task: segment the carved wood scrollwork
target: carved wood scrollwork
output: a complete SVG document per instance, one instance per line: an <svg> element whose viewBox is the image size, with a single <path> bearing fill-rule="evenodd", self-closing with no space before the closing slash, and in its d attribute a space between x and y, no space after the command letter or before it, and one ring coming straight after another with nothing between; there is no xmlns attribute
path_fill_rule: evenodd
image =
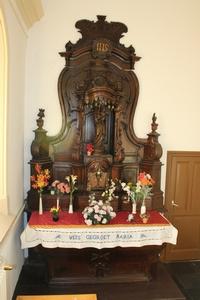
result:
<svg viewBox="0 0 200 300"><path fill-rule="evenodd" d="M90 189L97 190L105 188L107 180L111 177L127 181L135 179L139 170L149 172L157 183L154 190L155 206L162 207L162 193L160 189L160 180L162 148L158 141L159 134L157 132L156 116L154 115L152 121L152 130L147 139L137 138L133 126L134 116L137 104L139 91L139 83L136 75L133 71L135 64L140 58L136 54L132 45L127 47L120 43L120 40L127 31L127 26L119 22L107 22L105 16L97 16L97 21L81 20L75 24L82 36L76 43L66 42L65 51L59 54L65 58L65 67L58 78L58 91L62 114L62 127L59 133L54 137L47 137L46 132L43 128L43 117L41 110L38 122L38 127L35 131L35 139L32 145L32 157L39 162L45 159L53 162L53 169L57 179L61 179L64 173L68 174L74 172L79 173L80 194ZM94 154L87 158L86 147L88 143L94 144ZM51 158L49 158L49 146L51 150Z"/></svg>

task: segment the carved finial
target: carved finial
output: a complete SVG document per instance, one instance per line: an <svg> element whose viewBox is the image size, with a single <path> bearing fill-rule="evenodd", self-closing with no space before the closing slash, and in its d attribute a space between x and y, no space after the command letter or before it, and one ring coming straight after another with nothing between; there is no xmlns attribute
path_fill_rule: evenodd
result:
<svg viewBox="0 0 200 300"><path fill-rule="evenodd" d="M156 122L157 118L155 112L152 117L152 122L151 126L152 130L152 133L155 133L157 129L158 125Z"/></svg>
<svg viewBox="0 0 200 300"><path fill-rule="evenodd" d="M45 117L45 113L44 115L45 109L41 109L40 107L39 112L37 115L39 117L36 121L38 128L38 129L42 129L44 122L43 118Z"/></svg>
<svg viewBox="0 0 200 300"><path fill-rule="evenodd" d="M144 160L149 161L159 161L159 160L162 155L162 148L158 140L158 139L160 135L156 130L157 130L158 125L156 122L157 118L155 112L152 117L152 122L151 126L152 130L148 135L148 137L146 145L144 147Z"/></svg>
<svg viewBox="0 0 200 300"><path fill-rule="evenodd" d="M40 107L39 112L37 115L40 119L46 116L44 115L45 109L41 109Z"/></svg>
<svg viewBox="0 0 200 300"><path fill-rule="evenodd" d="M39 111L38 115L37 113L38 118L36 121L38 128L34 130L35 136L35 137L31 145L31 149L32 159L35 160L40 160L49 159L49 143L48 139L46 135L47 131L44 129L43 128L44 121L43 119L45 116L44 112L46 111L40 107Z"/></svg>
<svg viewBox="0 0 200 300"><path fill-rule="evenodd" d="M104 22L106 20L106 16L102 15L97 15L97 18L99 22Z"/></svg>
<svg viewBox="0 0 200 300"><path fill-rule="evenodd" d="M63 57L65 57L66 65L68 68L70 61L70 57L72 56L73 50L73 45L74 47L73 42L72 44L70 40L68 43L66 43L65 47L66 51L64 52L59 52L59 54Z"/></svg>

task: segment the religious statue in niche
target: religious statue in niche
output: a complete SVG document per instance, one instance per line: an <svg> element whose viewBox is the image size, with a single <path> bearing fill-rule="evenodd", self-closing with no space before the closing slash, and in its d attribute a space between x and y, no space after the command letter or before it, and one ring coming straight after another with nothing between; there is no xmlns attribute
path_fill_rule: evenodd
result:
<svg viewBox="0 0 200 300"><path fill-rule="evenodd" d="M104 152L104 146L105 128L106 116L106 112L104 107L100 107L94 110L95 130L95 140L94 138L95 154L105 153Z"/></svg>
<svg viewBox="0 0 200 300"><path fill-rule="evenodd" d="M109 178L109 164L107 160L102 160L104 161L92 161L89 163L88 170L87 191L88 190L104 190L106 185L107 185Z"/></svg>

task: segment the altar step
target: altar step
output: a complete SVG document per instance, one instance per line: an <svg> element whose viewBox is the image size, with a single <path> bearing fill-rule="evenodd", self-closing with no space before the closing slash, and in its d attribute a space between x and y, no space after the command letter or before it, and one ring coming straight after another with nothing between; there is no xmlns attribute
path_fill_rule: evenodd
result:
<svg viewBox="0 0 200 300"><path fill-rule="evenodd" d="M83 284L88 284L88 282L91 284L113 283L124 283L143 282L148 282L149 280L148 276L145 276L144 273L133 272L133 273L128 275L126 274L117 275L101 277L82 277L74 276L73 278L73 274L71 277L55 277L49 281L49 285L54 285L73 284L78 284L76 283Z"/></svg>

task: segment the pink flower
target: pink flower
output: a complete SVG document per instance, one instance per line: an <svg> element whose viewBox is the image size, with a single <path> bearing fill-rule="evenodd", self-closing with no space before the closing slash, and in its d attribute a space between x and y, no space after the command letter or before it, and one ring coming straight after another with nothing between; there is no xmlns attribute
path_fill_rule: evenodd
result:
<svg viewBox="0 0 200 300"><path fill-rule="evenodd" d="M57 187L57 185L61 182L59 180L55 180L52 184L52 187Z"/></svg>

